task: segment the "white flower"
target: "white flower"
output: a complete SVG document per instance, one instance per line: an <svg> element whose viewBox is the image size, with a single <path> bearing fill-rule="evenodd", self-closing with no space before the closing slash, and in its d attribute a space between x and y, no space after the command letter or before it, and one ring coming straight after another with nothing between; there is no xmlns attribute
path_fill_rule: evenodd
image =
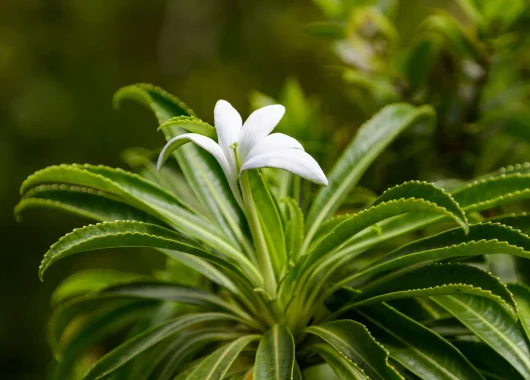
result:
<svg viewBox="0 0 530 380"><path fill-rule="evenodd" d="M253 112L243 124L241 116L227 101L219 100L216 104L214 111L215 125L218 137L218 143L208 137L194 133L186 133L173 138L166 144L161 153L158 162L159 170L171 151L188 142L193 142L213 155L220 165L236 198L240 201L240 195L237 183L240 173L246 170L266 167L284 169L312 182L322 185L328 185L327 178L317 162L306 152L297 140L282 133L271 133L284 115L286 109L281 105L272 105L261 108Z"/></svg>

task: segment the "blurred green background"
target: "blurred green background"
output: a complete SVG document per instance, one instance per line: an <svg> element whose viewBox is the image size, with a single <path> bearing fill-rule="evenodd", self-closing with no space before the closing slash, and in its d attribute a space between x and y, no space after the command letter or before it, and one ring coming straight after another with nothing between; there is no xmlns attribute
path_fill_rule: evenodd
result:
<svg viewBox="0 0 530 380"><path fill-rule="evenodd" d="M399 99L421 103L433 99L407 96L377 98L373 104L363 104L363 94L347 92L344 75L336 73L342 59L332 52L330 39L316 36L308 31L309 24L329 18L321 4L340 1L282 0L109 0L0 0L0 231L2 242L0 332L0 375L6 379L43 379L50 356L46 341L46 321L50 312L49 297L56 284L68 274L83 268L116 267L125 270L144 272L161 265L163 259L153 252L125 251L97 252L61 262L48 274L45 283L39 283L37 268L48 247L62 235L85 221L52 211L42 210L25 214L23 223L16 223L12 211L19 199L19 185L29 174L48 165L78 162L127 167L120 157L121 151L132 146L160 149L164 142L151 113L128 103L117 112L112 106L112 94L122 86L138 82L153 83L180 97L208 122L213 123L213 106L219 98L227 99L246 117L260 98L255 91L281 99L286 81L298 81L312 106L318 104L319 122L313 133L332 147L326 150L332 158L345 146L359 125L380 106ZM494 159L478 161L464 152L468 146L459 134L433 136L446 143L433 149L421 133L411 136L413 144L404 140L389 154L380 159L365 184L379 191L402 180L417 178L438 179L429 169L407 165L405 170L390 170L393 164L406 162L451 163L439 170L447 177L466 178L487 170L497 163L515 162L529 151L524 128L521 141L497 139L494 146L487 141L474 151L478 157L485 150L495 151ZM466 19L455 2L440 0L407 0L401 2L393 17L403 46L414 40L417 27L433 8L443 8L459 19ZM453 122L460 132L481 118ZM449 75L436 77L435 84L453 80ZM323 167L329 168L329 159L322 159ZM516 56L523 67L526 59ZM507 151L514 157L502 159ZM506 75L514 81L520 77ZM314 130L308 130L309 141Z"/></svg>

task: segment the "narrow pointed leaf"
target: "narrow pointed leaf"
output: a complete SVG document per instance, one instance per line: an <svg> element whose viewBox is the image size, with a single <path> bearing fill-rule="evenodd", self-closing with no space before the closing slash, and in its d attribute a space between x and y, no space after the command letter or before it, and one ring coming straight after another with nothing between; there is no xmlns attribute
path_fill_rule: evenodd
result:
<svg viewBox="0 0 530 380"><path fill-rule="evenodd" d="M470 257L485 254L508 254L521 257L530 258L530 238L519 231L497 223L482 223L471 226L467 235L459 228L451 230L413 242L398 249L391 253L380 262L360 272L339 281L331 291L338 289L339 285L343 285L356 278L381 273L398 268L421 263L427 264L458 257ZM497 237L502 237L504 241L499 241Z"/></svg>
<svg viewBox="0 0 530 380"><path fill-rule="evenodd" d="M511 227L519 230L528 236L530 233L530 214L526 212L520 212L522 213L507 214L495 217L489 219L487 220L496 223L500 223Z"/></svg>
<svg viewBox="0 0 530 380"><path fill-rule="evenodd" d="M430 16L423 22L423 27L433 32L440 33L446 40L450 49L454 51L459 56L480 61L483 53L477 40L474 39L472 35L465 30L463 26L455 17L448 13L440 11L437 14Z"/></svg>
<svg viewBox="0 0 530 380"><path fill-rule="evenodd" d="M293 377L295 358L295 346L294 339L288 327L280 325L273 325L270 330L265 333L261 339L257 352L254 367L254 380L291 380Z"/></svg>
<svg viewBox="0 0 530 380"><path fill-rule="evenodd" d="M177 302L187 304L203 306L214 306L221 309L226 312L231 312L238 315L242 318L246 318L250 319L250 316L236 305L225 301L221 298L214 294L209 292L190 287L169 283L150 281L136 281L124 284L120 284L105 288L100 291L100 294L107 295L113 295L119 297L130 297L136 299L140 299Z"/></svg>
<svg viewBox="0 0 530 380"><path fill-rule="evenodd" d="M450 295L431 297L435 302L444 308L476 335L510 363L525 378L530 378L530 351L524 331L520 325L503 306L498 303L487 298L460 294L462 295Z"/></svg>
<svg viewBox="0 0 530 380"><path fill-rule="evenodd" d="M474 181L453 193L455 200L463 207L466 212L480 211L523 200L530 198L530 174L513 173L508 175L499 175Z"/></svg>
<svg viewBox="0 0 530 380"><path fill-rule="evenodd" d="M287 257L285 246L285 238L283 224L276 204L261 174L257 171L253 170L248 173L249 178L252 191L252 198L255 204L258 215L269 253L275 272L279 273L286 261Z"/></svg>
<svg viewBox="0 0 530 380"><path fill-rule="evenodd" d="M15 208L15 214L19 219L21 213L28 209L35 208L47 208L56 209L86 218L102 221L125 220L134 220L157 224L164 225L165 223L143 211L129 205L114 198L109 194L86 187L66 185L40 185L28 192Z"/></svg>
<svg viewBox="0 0 530 380"><path fill-rule="evenodd" d="M63 334L71 322L76 318L85 314L88 314L100 308L111 308L124 306L135 302L131 299L124 299L118 300L110 298L100 297L86 297L78 297L62 304L56 309L54 311L49 321L47 334L49 343L56 358L59 359L62 354L60 348L60 344Z"/></svg>
<svg viewBox="0 0 530 380"><path fill-rule="evenodd" d="M385 277L370 282L364 287L359 288L362 292L354 299L354 303L348 308L402 298L417 297L458 293L472 294L490 298L498 302L504 303L515 309L515 303L511 294L505 285L492 275L478 268L462 264L455 263L453 264L435 264L411 271L401 272L388 281Z"/></svg>
<svg viewBox="0 0 530 380"><path fill-rule="evenodd" d="M207 213L199 202L183 175L175 166L166 165L161 171L157 171L156 162L159 152L140 148L133 147L127 149L121 153L121 159L129 165L134 171L147 180L155 183L168 190L178 198L188 209L197 214L206 216Z"/></svg>
<svg viewBox="0 0 530 380"><path fill-rule="evenodd" d="M328 176L329 184L326 188L321 188L310 210L308 217L308 239L311 239L321 223L338 209L345 198L377 156L404 130L408 127L417 124L432 124L434 119L434 111L429 107L422 107L416 108L408 104L401 103L385 107L359 129L356 136L348 146Z"/></svg>
<svg viewBox="0 0 530 380"><path fill-rule="evenodd" d="M113 100L115 107L118 108L122 101L126 99L130 100L134 100L144 105L153 111L160 123L169 119L172 117L184 115L191 116L196 116L193 110L192 110L184 103L174 96L155 86L148 84L136 84L121 88L116 93Z"/></svg>
<svg viewBox="0 0 530 380"><path fill-rule="evenodd" d="M183 208L175 197L165 190L139 176L121 170L101 166L81 165L61 165L46 168L35 173L25 180L20 191L25 192L31 187L45 183L54 182L66 183L90 187L118 196L128 203L149 213L191 236L203 241L228 255L243 256L235 246L226 241L221 231L206 221Z"/></svg>
<svg viewBox="0 0 530 380"><path fill-rule="evenodd" d="M139 182L135 176L125 171L118 169L114 169L100 165L96 166L88 165L84 164L83 169L105 177L118 184L124 189L132 194L134 197L139 198L146 204L150 202L155 203L159 211L163 211L162 208L167 206L167 202L164 198L164 194L160 194L156 191L157 198L152 200L144 196L139 188L146 189L143 191L148 192L153 190L147 185L155 185L147 181ZM226 236L228 236L232 246L239 247L236 239L230 233L234 231L229 231L227 226L223 225L225 234L218 228L213 229L211 224L195 215L189 210L179 211L188 207L174 197L170 200L174 203L178 203L179 209L172 210L172 212L180 211L181 220L178 222L184 223L183 228L188 234L190 229L200 227L201 231L198 235L214 231L216 235L222 238L215 244L225 245ZM165 197L170 193L164 189L162 190L167 193ZM182 228L177 225L176 228ZM189 224L185 224L187 220ZM160 204L156 203L163 202Z"/></svg>
<svg viewBox="0 0 530 380"><path fill-rule="evenodd" d="M438 206L446 209L453 219L463 227L467 231L469 227L464 212L450 194L430 183L417 181L410 181L386 190L372 205L373 206L392 200L412 198L428 200L434 203Z"/></svg>
<svg viewBox="0 0 530 380"><path fill-rule="evenodd" d="M159 130L170 127L170 126L177 127L184 129L192 133L196 133L213 139L216 138L216 131L214 127L203 121L195 117L189 116L178 116L169 119L161 124L159 127Z"/></svg>
<svg viewBox="0 0 530 380"><path fill-rule="evenodd" d="M317 326L311 326L306 329L307 332L318 336L327 342L332 346L342 355L363 370L370 379L402 379L401 375L391 366L388 360L388 353L370 334L366 327L359 323L351 320L340 320Z"/></svg>
<svg viewBox="0 0 530 380"><path fill-rule="evenodd" d="M211 155L191 143L177 150L174 154L190 186L204 208L224 231L233 234L234 239L242 239L242 233L240 229L243 224L243 215L232 194L225 177L217 162ZM161 124L174 117L183 116L196 117L195 113L176 97L157 87L146 84L137 84L122 88L114 95L114 103L117 107L123 100L128 99L137 101L153 111ZM167 141L185 132L184 128L174 125L169 125L162 129Z"/></svg>
<svg viewBox="0 0 530 380"><path fill-rule="evenodd" d="M208 261L204 258L183 252L165 249L158 249L169 258L174 260L183 265L201 274L213 282L222 286L236 294L238 293L238 289L230 278L229 278L211 262Z"/></svg>
<svg viewBox="0 0 530 380"><path fill-rule="evenodd" d="M260 338L260 335L247 335L233 341L220 348L206 358L195 368L191 374L186 377L187 380L221 380L227 372L232 364L237 358L243 349L252 342Z"/></svg>
<svg viewBox="0 0 530 380"><path fill-rule="evenodd" d="M508 379L513 380L523 380L523 377L503 358L487 345L481 342L460 340L453 343L470 361L483 375L492 380L504 380Z"/></svg>
<svg viewBox="0 0 530 380"><path fill-rule="evenodd" d="M439 215L424 215L425 219L434 218L439 218L443 215L451 218L457 223L467 232L469 228L466 216L458 204L453 198L452 195L437 187L427 182L411 181L396 186L387 190L370 205L370 208L375 207L388 202L411 200L415 199L419 201L423 201L430 202L438 208L438 211L425 209L411 210L412 212L417 211L424 213L429 212L441 214ZM318 240L332 231L339 225L354 215L350 214L344 214L329 219L319 228L314 240ZM373 228L380 233L387 230L386 228Z"/></svg>
<svg viewBox="0 0 530 380"><path fill-rule="evenodd" d="M363 380L368 379L363 370L347 359L329 344L320 343L310 346L310 350L315 352L323 358L340 380Z"/></svg>
<svg viewBox="0 0 530 380"><path fill-rule="evenodd" d="M191 314L182 316L171 320L153 328L125 342L107 354L96 363L85 376L83 380L93 380L100 379L110 374L149 348L160 342L189 327L199 324L216 321L216 323L227 321L234 320L234 317L228 314L218 313L203 313L199 314Z"/></svg>
<svg viewBox="0 0 530 380"><path fill-rule="evenodd" d="M292 258L294 260L299 257L304 239L304 216L302 211L296 202L293 198L288 197L283 200L286 206L288 216L286 226L286 249L288 258Z"/></svg>
<svg viewBox="0 0 530 380"><path fill-rule="evenodd" d="M202 328L196 332L181 334L176 338L172 349L167 352L149 378L151 380L171 380L178 371L191 359L197 355L206 345L216 342L228 341L236 339L240 337L241 333L229 331L223 331L218 328Z"/></svg>
<svg viewBox="0 0 530 380"><path fill-rule="evenodd" d="M147 276L141 274L124 272L108 269L90 269L74 273L63 280L55 289L51 297L52 304L56 305L76 296L91 292L96 292L107 287L123 283L128 283L146 278Z"/></svg>
<svg viewBox="0 0 530 380"><path fill-rule="evenodd" d="M120 201L117 201L115 195L86 187L67 185L40 185L30 190L15 209L16 215L30 207L53 207L84 217L100 221L131 220L144 221L148 223L166 225L162 222L149 214ZM200 258L191 256L181 252L161 250L167 255L200 273L211 280L237 293L236 289L229 279L211 264ZM89 181L86 177L83 181Z"/></svg>
<svg viewBox="0 0 530 380"><path fill-rule="evenodd" d="M481 211L523 200L530 198L530 175L528 171L529 166L525 164L507 168L503 171L472 182L452 193L453 197L465 212ZM446 217L435 215L428 215L420 213L411 213L380 222L378 229L367 229L350 240L345 249L345 253L357 251L360 247L367 248L395 237L420 229L437 222L448 221Z"/></svg>
<svg viewBox="0 0 530 380"><path fill-rule="evenodd" d="M513 295L515 299L518 308L520 321L530 343L530 287L524 284L518 283L516 284L508 284L508 288Z"/></svg>
<svg viewBox="0 0 530 380"><path fill-rule="evenodd" d="M483 380L483 378L470 362L449 342L426 327L386 304L379 304L360 308L357 311L360 315L368 320L371 331L390 353L391 357L410 371L421 378L442 380Z"/></svg>
<svg viewBox="0 0 530 380"><path fill-rule="evenodd" d="M324 234L321 238L314 243L314 248L310 251L309 258L306 265L314 262L341 245L351 237L365 229L383 220L411 212L420 212L449 215L446 209L426 200L410 198L406 199L393 200L376 205L349 217L338 217L338 224L329 227L329 232Z"/></svg>
<svg viewBox="0 0 530 380"><path fill-rule="evenodd" d="M67 337L57 349L55 353L56 357L60 358L59 362L54 368L51 378L55 380L63 380L71 377L73 367L77 361L82 359L82 355L96 344L122 331L145 316L146 312L153 310L154 304L151 302L135 302L124 305L120 305L116 307L104 308L84 318L81 322L74 330L68 332Z"/></svg>
<svg viewBox="0 0 530 380"><path fill-rule="evenodd" d="M106 248L131 247L148 247L178 251L197 256L225 267L236 273L241 273L234 265L216 255L211 254L196 247L177 233L159 226L145 223L129 221L116 221L87 226L76 230L64 236L51 247L42 260L39 270L41 278L48 267L58 260L77 253Z"/></svg>
<svg viewBox="0 0 530 380"><path fill-rule="evenodd" d="M530 174L530 162L526 162L513 165L509 165L498 169L493 172L488 173L476 179L477 181L483 179L492 178L502 176L507 176L513 174Z"/></svg>

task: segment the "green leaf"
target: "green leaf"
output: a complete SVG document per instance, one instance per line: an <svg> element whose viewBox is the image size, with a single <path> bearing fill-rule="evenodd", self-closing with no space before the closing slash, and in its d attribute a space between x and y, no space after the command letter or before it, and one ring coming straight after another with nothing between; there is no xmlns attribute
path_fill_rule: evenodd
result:
<svg viewBox="0 0 530 380"><path fill-rule="evenodd" d="M287 255L285 245L285 238L282 221L276 203L265 182L261 173L256 170L250 170L248 175L252 192L252 198L255 204L256 209L267 246L268 251L276 274L280 272L287 260Z"/></svg>
<svg viewBox="0 0 530 380"><path fill-rule="evenodd" d="M391 357L414 374L424 379L444 379L451 380L484 379L464 356L449 342L421 324L386 304L379 304L360 308L356 312L369 321L368 325L371 331L389 352Z"/></svg>
<svg viewBox="0 0 530 380"><path fill-rule="evenodd" d="M504 224L518 230L527 235L530 235L530 214L526 212L522 212L520 213L508 214L495 217L487 219L487 221Z"/></svg>
<svg viewBox="0 0 530 380"><path fill-rule="evenodd" d="M87 226L76 230L64 236L51 247L42 260L39 270L39 274L41 278L48 267L58 260L77 253L106 248L131 247L148 247L173 250L197 256L218 264L230 270L234 273L244 276L236 267L220 257L197 248L179 234L159 226L139 222L127 221L116 221Z"/></svg>
<svg viewBox="0 0 530 380"><path fill-rule="evenodd" d="M254 367L254 380L291 380L293 377L295 358L295 346L294 339L288 327L280 325L275 325L262 336L257 352Z"/></svg>
<svg viewBox="0 0 530 380"><path fill-rule="evenodd" d="M192 332L185 334L180 334L175 340L175 342L161 360L157 367L149 379L164 380L168 380L172 379L176 372L182 368L186 364L188 360L196 356L207 345L216 342L238 339L242 333L227 331L223 331L218 328L201 328L196 332Z"/></svg>
<svg viewBox="0 0 530 380"><path fill-rule="evenodd" d="M64 185L40 185L29 191L14 211L16 215L28 207L36 206L57 207L72 213L98 221L117 220L133 220L144 221L156 224L164 223L144 212L122 202L115 200L116 196L111 194L85 187ZM236 288L229 279L209 263L198 257L194 257L181 252L161 250L167 255L200 273L211 280L237 293Z"/></svg>
<svg viewBox="0 0 530 380"><path fill-rule="evenodd" d="M340 380L363 380L368 379L363 370L358 367L353 363L340 354L329 344L320 343L309 346L309 349L315 352L323 358Z"/></svg>
<svg viewBox="0 0 530 380"><path fill-rule="evenodd" d="M162 207L167 207L167 200L162 198L162 194L156 194L157 198L151 200L151 198L144 196L143 191L152 197L148 192L153 192L151 187L156 185L147 181L141 182L135 180L135 176L128 172L118 169L114 169L100 165L96 166L85 165L82 168L98 175L101 175L120 185L124 189L129 192L134 196L141 199L146 204L155 203L157 207L157 211L161 211ZM179 222L181 224L174 226L178 229L180 228L188 234L199 226L201 231L195 236L199 239L203 236L213 232L220 237L216 244L223 246L228 243L232 246L238 248L238 244L234 238L226 240L226 236L231 237L231 234L225 235L217 228L213 229L211 223L198 216L194 215L189 209L183 211L181 210L188 207L173 196L171 201L178 204L180 208L173 207L172 213L180 211L179 215L181 218ZM159 188L168 194L170 194L166 189ZM156 204L156 202L161 202L161 204Z"/></svg>
<svg viewBox="0 0 530 380"><path fill-rule="evenodd" d="M511 174L494 176L477 180L469 184L453 193L455 200L463 207L466 212L480 211L530 198L530 175L526 174L515 173Z"/></svg>
<svg viewBox="0 0 530 380"><path fill-rule="evenodd" d="M217 322L234 320L234 317L228 314L218 313L200 313L198 314L190 314L178 317L153 328L125 342L107 354L96 363L85 376L83 380L93 380L100 379L107 376L149 348L183 330L192 326L209 322Z"/></svg>
<svg viewBox="0 0 530 380"><path fill-rule="evenodd" d="M116 285L101 290L101 294L150 300L169 301L202 306L214 306L221 309L226 312L231 312L238 315L242 318L251 320L250 316L235 304L226 302L223 299L212 293L194 288L170 283L149 281L138 281L129 283Z"/></svg>
<svg viewBox="0 0 530 380"><path fill-rule="evenodd" d="M423 29L438 33L444 37L448 43L449 48L455 52L459 57L470 58L476 61L481 62L484 52L478 41L469 34L455 17L444 11L438 11L438 14L427 17L423 23Z"/></svg>
<svg viewBox="0 0 530 380"><path fill-rule="evenodd" d="M235 340L232 342L221 347L201 361L201 362L186 379L189 380L221 380L227 372L232 364L237 358L243 349L252 342L260 338L260 335L247 335Z"/></svg>
<svg viewBox="0 0 530 380"><path fill-rule="evenodd" d="M203 121L195 117L187 116L180 116L171 118L164 122L159 126L159 130L172 126L181 128L192 133L197 133L209 137L213 139L216 138L216 131L214 127Z"/></svg>
<svg viewBox="0 0 530 380"><path fill-rule="evenodd" d="M505 168L476 180L452 193L455 200L465 212L481 211L530 198L530 164L520 164ZM365 250L374 245L415 230L421 229L433 223L447 221L446 217L421 213L411 213L380 222L377 229L366 229L351 239L344 248L343 256L361 249Z"/></svg>
<svg viewBox="0 0 530 380"><path fill-rule="evenodd" d="M321 258L325 255L341 245L353 236L366 228L374 226L377 223L389 218L412 212L418 212L451 215L446 209L432 202L422 199L409 198L409 199L392 200L387 202L381 203L353 215L341 216L332 220L323 226L322 233L323 237L317 240L313 244L314 248L310 252L306 265L313 263ZM332 259L337 260L341 257L335 254Z"/></svg>
<svg viewBox="0 0 530 380"><path fill-rule="evenodd" d="M406 59L404 70L411 91L415 92L419 90L428 77L434 64L434 61L440 50L440 39L427 35L415 42L414 43Z"/></svg>
<svg viewBox="0 0 530 380"><path fill-rule="evenodd" d="M60 283L55 289L51 297L52 304L57 305L72 297L91 292L96 292L112 285L116 285L122 283L127 283L147 277L147 276L135 273L130 273L107 269L92 269L75 273L69 276Z"/></svg>
<svg viewBox="0 0 530 380"><path fill-rule="evenodd" d="M20 221L21 217L21 213L29 209L38 207L56 209L86 218L101 221L126 220L134 220L163 225L166 224L145 212L120 201L110 194L87 187L69 185L65 184L59 185L41 185L36 187L28 192L15 208L15 215Z"/></svg>
<svg viewBox="0 0 530 380"><path fill-rule="evenodd" d="M316 198L311 207L307 220L308 230L306 240L311 240L316 231L324 220L335 212L370 165L375 159L404 129L415 124L423 123L432 124L435 116L432 108L426 106L417 108L408 104L394 104L385 107L359 129L356 136L348 146L328 176L329 185L320 189Z"/></svg>
<svg viewBox="0 0 530 380"><path fill-rule="evenodd" d="M134 100L146 106L154 112L160 124L161 123L173 117L180 116L196 116L193 110L192 110L184 103L174 96L159 88L150 84L136 84L134 85L126 86L118 90L114 96L113 100L115 108L119 108L122 101L126 99L130 100Z"/></svg>
<svg viewBox="0 0 530 380"><path fill-rule="evenodd" d="M299 257L301 251L304 238L304 216L302 210L293 198L287 197L283 201L286 206L288 216L286 226L286 249L288 258L295 260Z"/></svg>
<svg viewBox="0 0 530 380"><path fill-rule="evenodd" d="M62 380L70 378L72 368L81 357L85 353L97 343L102 341L106 338L113 336L140 319L145 316L146 312L152 310L154 305L153 303L144 301L100 309L92 313L87 317L82 320L80 325L75 326L74 332L70 330L66 335L67 339L62 340L55 353L56 357L60 359L59 363L54 367L51 379Z"/></svg>
<svg viewBox="0 0 530 380"><path fill-rule="evenodd" d="M244 239L241 229L244 219L241 211L234 198L223 173L216 160L209 154L193 144L188 144L174 153L180 167L193 191L205 209L223 230L227 233L233 234L241 243ZM114 95L114 103L116 107L125 99L135 100L152 110L155 114L160 125L173 117L184 116L196 116L193 111L177 98L161 89L147 84L137 84L122 88ZM162 129L167 140L183 133L183 129L173 124Z"/></svg>
<svg viewBox="0 0 530 380"><path fill-rule="evenodd" d="M170 259L174 260L183 265L196 271L213 282L222 286L236 294L238 293L238 289L232 280L211 263L200 257L191 255L183 252L175 251L164 249L159 250Z"/></svg>
<svg viewBox="0 0 530 380"><path fill-rule="evenodd" d="M512 284L508 284L508 288L513 295L518 308L520 320L522 326L526 334L528 339L530 340L530 287L524 284L518 283L514 283Z"/></svg>
<svg viewBox="0 0 530 380"><path fill-rule="evenodd" d="M382 262L376 263L357 275L361 276L377 274L388 270L415 264L434 262L459 257L470 257L485 254L509 254L522 257L530 257L530 238L519 231L497 223L479 223L471 226L467 235L459 228L446 231L433 236L415 241L397 249L384 258ZM502 237L502 241L498 241L498 237Z"/></svg>
<svg viewBox="0 0 530 380"><path fill-rule="evenodd" d="M475 9L475 12L479 13L488 24L489 28L496 34L507 32L514 22L519 18L524 15L525 1L523 0L515 0L502 4L498 2L492 2L476 0L461 1L458 3L462 6L468 5L463 9L467 10L472 7Z"/></svg>
<svg viewBox="0 0 530 380"><path fill-rule="evenodd" d="M452 342L471 362L483 375L492 380L504 380L508 379L513 380L523 380L523 377L505 360L487 345L481 342L459 340Z"/></svg>
<svg viewBox="0 0 530 380"><path fill-rule="evenodd" d="M49 343L56 358L60 359L62 354L60 351L60 343L63 333L67 331L67 327L78 317L90 313L99 308L112 308L127 305L133 303L135 300L127 299L115 300L102 297L81 297L73 299L60 305L53 313L48 324L48 329L47 333Z"/></svg>
<svg viewBox="0 0 530 380"><path fill-rule="evenodd" d="M429 201L435 204L439 207L445 208L452 218L463 227L467 233L469 227L468 224L467 219L463 211L451 195L442 189L437 187L431 183L416 181L410 181L386 190L371 206L376 206L382 203L393 200L414 198Z"/></svg>
<svg viewBox="0 0 530 380"><path fill-rule="evenodd" d="M126 202L147 212L159 218L183 232L205 242L226 254L243 257L242 253L232 244L227 241L219 229L212 228L212 224L184 209L179 202L173 195L156 185L136 175L121 170L101 166L81 165L61 165L46 168L35 173L26 179L22 185L21 192L25 191L30 187L51 182L60 182L91 187L123 198Z"/></svg>
<svg viewBox="0 0 530 380"><path fill-rule="evenodd" d="M476 335L510 363L525 378L530 378L530 350L523 330L519 324L502 305L488 298L461 294L459 295L448 295L432 297L435 302L444 308Z"/></svg>
<svg viewBox="0 0 530 380"><path fill-rule="evenodd" d="M137 173L146 179L157 184L173 193L188 209L197 214L206 216L208 215L199 202L193 191L176 165L166 165L159 171L156 165L156 161L159 155L158 152L142 148L137 148L133 147L125 150L121 153L121 159L125 162Z"/></svg>
<svg viewBox="0 0 530 380"><path fill-rule="evenodd" d="M454 264L439 264L431 265L414 270L409 270L405 272L400 272L389 280L384 277L370 281L366 286L361 286L360 291L354 299L352 304L344 306L340 311L344 311L356 307L373 303L377 303L394 299L461 293L472 294L492 299L510 306L515 310L516 306L511 294L505 285L492 275L478 268L462 264L452 263Z"/></svg>
<svg viewBox="0 0 530 380"><path fill-rule="evenodd" d="M388 353L370 334L366 327L359 323L351 320L340 320L317 326L311 326L306 329L307 332L318 336L327 342L336 349L339 353L362 369L370 379L402 379L398 372L391 366L388 360Z"/></svg>
<svg viewBox="0 0 530 380"><path fill-rule="evenodd" d="M530 162L523 162L525 163L520 163L513 165L509 165L505 167L500 168L494 171L477 178L474 182L480 182L480 180L502 176L507 176L513 174L519 174L523 175L526 174L530 174Z"/></svg>
<svg viewBox="0 0 530 380"><path fill-rule="evenodd" d="M161 359L161 355L167 351L175 339L170 339L161 342L151 347L134 360L128 363L115 372L112 377L116 379L126 379L136 377L139 379L146 380L149 373L157 366ZM150 329L175 317L175 315L185 309L183 306L168 302L161 302L153 312L145 318L140 321L131 329L126 334L122 341L130 339Z"/></svg>

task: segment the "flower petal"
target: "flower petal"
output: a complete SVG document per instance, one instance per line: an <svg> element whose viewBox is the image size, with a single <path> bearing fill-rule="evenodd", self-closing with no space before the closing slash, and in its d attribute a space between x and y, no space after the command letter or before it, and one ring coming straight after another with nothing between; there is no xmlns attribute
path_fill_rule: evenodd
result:
<svg viewBox="0 0 530 380"><path fill-rule="evenodd" d="M304 150L303 146L295 139L287 135L280 133L274 133L267 136L254 147L247 155L246 160L250 160L255 157L266 153L278 150L289 149L295 149Z"/></svg>
<svg viewBox="0 0 530 380"><path fill-rule="evenodd" d="M208 137L199 134L189 133L180 135L169 140L160 153L157 164L158 171L174 150L189 142L193 142L208 152L217 160L227 179L230 187L236 200L241 207L243 205L242 200L237 183L238 178L238 174L229 164L220 146L213 140Z"/></svg>
<svg viewBox="0 0 530 380"><path fill-rule="evenodd" d="M285 108L281 105L271 105L259 109L253 112L248 118L243 125L239 139L238 153L240 160L245 161L248 154L259 142L273 131L285 113Z"/></svg>
<svg viewBox="0 0 530 380"><path fill-rule="evenodd" d="M328 182L326 177L319 165L313 158L302 149L288 149L278 150L269 152L256 156L244 163L240 171L251 169L266 167L283 169L315 183L327 186Z"/></svg>
<svg viewBox="0 0 530 380"><path fill-rule="evenodd" d="M214 140L199 134L190 133L177 136L168 141L161 152L157 164L158 171L164 163L169 157L173 151L177 149L181 146L189 142L193 142L211 154L217 160L226 176L229 179L237 179L237 174L232 172L220 147Z"/></svg>
<svg viewBox="0 0 530 380"><path fill-rule="evenodd" d="M238 112L231 104L224 100L219 100L216 104L214 110L214 115L215 125L217 132L219 145L225 154L226 157L230 157L232 153L230 147L233 143L238 141L239 136L242 126L242 118Z"/></svg>

